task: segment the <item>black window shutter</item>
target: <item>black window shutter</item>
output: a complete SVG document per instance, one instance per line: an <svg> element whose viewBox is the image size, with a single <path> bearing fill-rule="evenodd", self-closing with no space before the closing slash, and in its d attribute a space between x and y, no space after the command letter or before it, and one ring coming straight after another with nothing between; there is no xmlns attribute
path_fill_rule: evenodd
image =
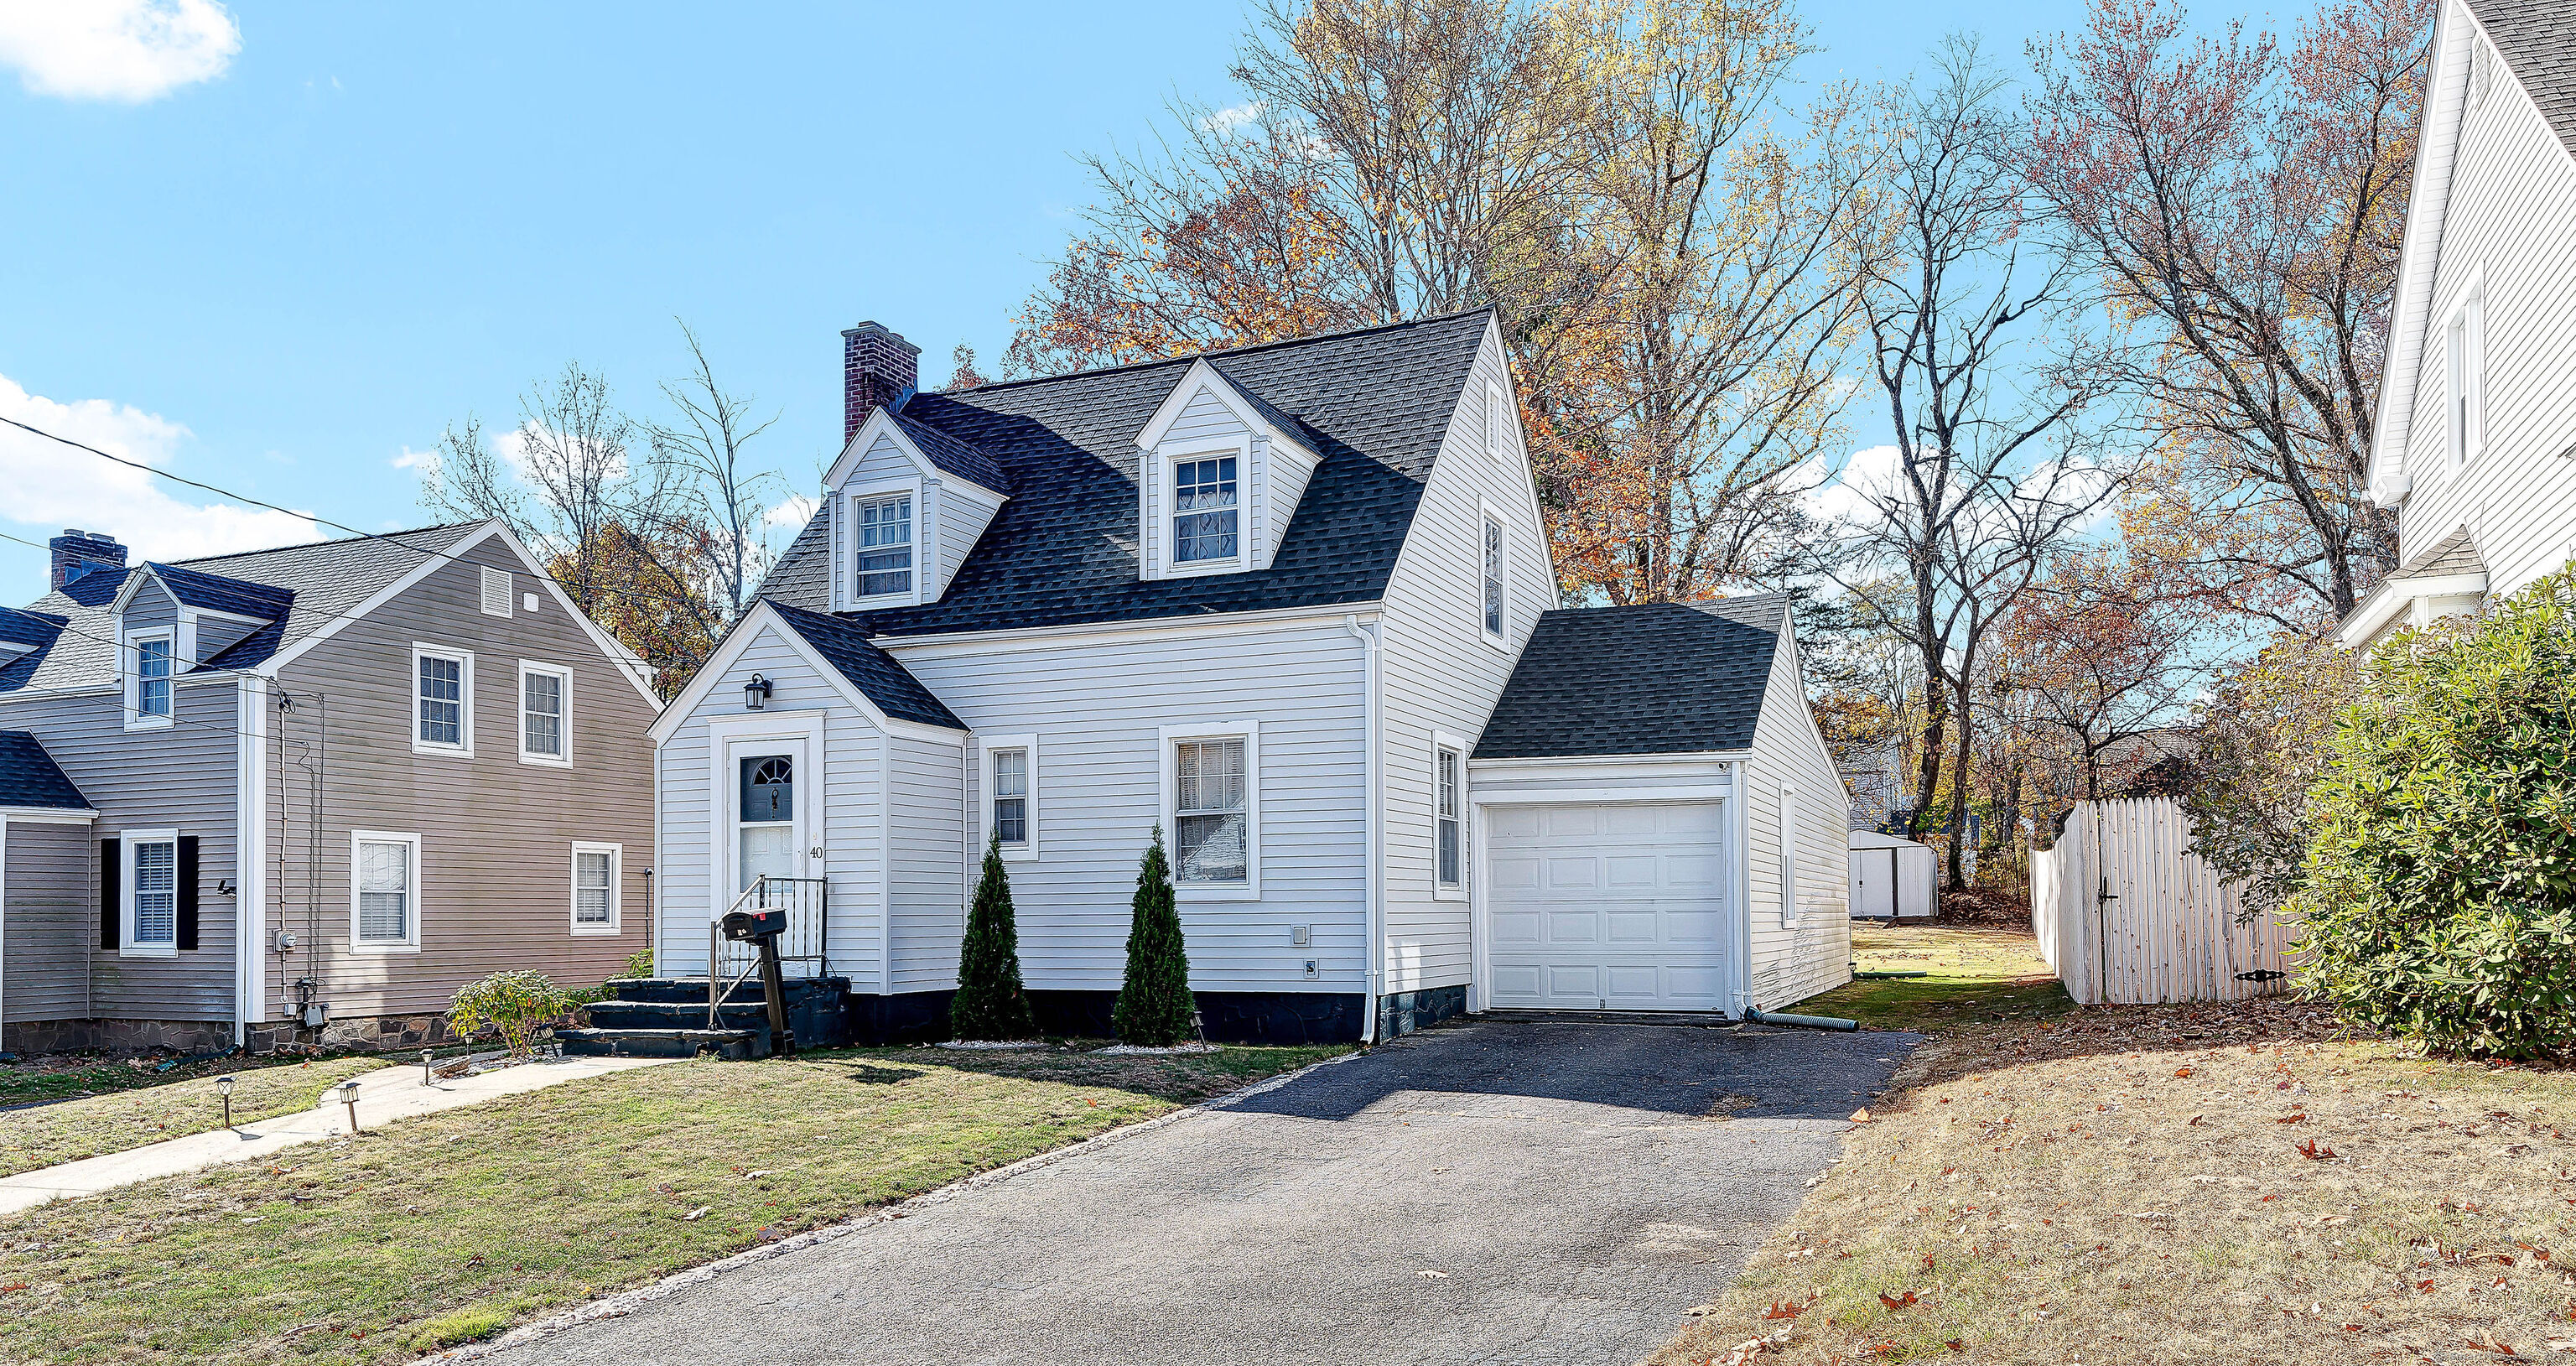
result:
<svg viewBox="0 0 2576 1366"><path fill-rule="evenodd" d="M107 838L101 841L100 909L101 913L101 948L112 951L119 949L120 911L121 839Z"/></svg>
<svg viewBox="0 0 2576 1366"><path fill-rule="evenodd" d="M199 932L199 837L183 835L177 839L176 862L176 948L183 951L197 949Z"/></svg>

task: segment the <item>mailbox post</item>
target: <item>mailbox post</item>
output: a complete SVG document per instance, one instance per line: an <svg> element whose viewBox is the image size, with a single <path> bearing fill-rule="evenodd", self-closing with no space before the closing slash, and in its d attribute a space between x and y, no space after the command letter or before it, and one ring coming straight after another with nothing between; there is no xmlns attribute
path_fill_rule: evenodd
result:
<svg viewBox="0 0 2576 1366"><path fill-rule="evenodd" d="M794 1038L785 1018L783 975L776 941L786 928L786 912L776 909L759 911L737 910L726 913L720 925L726 939L757 944L773 1055L790 1056L795 1052Z"/></svg>

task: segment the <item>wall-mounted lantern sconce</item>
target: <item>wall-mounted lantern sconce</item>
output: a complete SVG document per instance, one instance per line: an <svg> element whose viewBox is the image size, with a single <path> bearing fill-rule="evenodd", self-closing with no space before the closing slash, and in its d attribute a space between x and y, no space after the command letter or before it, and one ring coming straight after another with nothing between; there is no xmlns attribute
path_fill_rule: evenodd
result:
<svg viewBox="0 0 2576 1366"><path fill-rule="evenodd" d="M764 676L756 674L744 685L745 705L746 711L762 711L773 692L773 684Z"/></svg>

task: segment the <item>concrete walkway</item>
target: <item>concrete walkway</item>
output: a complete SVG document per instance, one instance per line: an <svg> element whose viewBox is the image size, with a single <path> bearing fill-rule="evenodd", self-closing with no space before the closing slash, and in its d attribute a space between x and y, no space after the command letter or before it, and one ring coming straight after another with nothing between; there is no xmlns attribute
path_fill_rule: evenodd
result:
<svg viewBox="0 0 2576 1366"><path fill-rule="evenodd" d="M777 1363L979 1366L1407 1366L1617 1366L1649 1353L1736 1271L1839 1150L1851 1114L1883 1087L1914 1035L1492 1021L1441 1027L1121 1141L1081 1146L1053 1163L671 1293L493 1351L495 1366L772 1366Z"/></svg>
<svg viewBox="0 0 2576 1366"><path fill-rule="evenodd" d="M289 1147L315 1142L347 1132L348 1111L336 1086L312 1109L0 1178L0 1216L60 1199L84 1196L159 1177L263 1157ZM358 1121L370 1130L398 1119L473 1105L500 1097L667 1061L660 1059L575 1057L552 1060L424 1084L418 1065L394 1064L359 1076Z"/></svg>

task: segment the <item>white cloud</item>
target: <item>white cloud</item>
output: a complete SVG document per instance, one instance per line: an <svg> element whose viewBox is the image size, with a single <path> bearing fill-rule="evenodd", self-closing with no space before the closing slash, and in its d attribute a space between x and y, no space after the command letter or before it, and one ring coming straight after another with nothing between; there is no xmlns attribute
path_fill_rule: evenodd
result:
<svg viewBox="0 0 2576 1366"><path fill-rule="evenodd" d="M424 467L435 467L439 458L436 451L414 451L406 445L398 454L390 459L389 463L395 469L406 470Z"/></svg>
<svg viewBox="0 0 2576 1366"><path fill-rule="evenodd" d="M71 526L115 536L133 548L133 560L174 560L320 539L320 529L309 517L217 502L200 504L182 501L143 470L117 464L12 427L0 426L0 487L10 491L0 516L29 529L24 538L39 541ZM0 415L147 465L169 467L188 431L184 426L128 406L94 398L66 403L31 394L5 376L0 376Z"/></svg>
<svg viewBox="0 0 2576 1366"><path fill-rule="evenodd" d="M1203 116L1197 121L1202 130L1221 135L1229 134L1243 126L1257 121L1265 111L1265 101L1257 99L1217 110Z"/></svg>
<svg viewBox="0 0 2576 1366"><path fill-rule="evenodd" d="M218 0L0 0L0 64L16 68L28 93L70 99L97 99L141 103L223 74L242 43L237 25Z"/></svg>
<svg viewBox="0 0 2576 1366"><path fill-rule="evenodd" d="M1807 496L1810 514L1824 521L1863 520L1877 504L1876 499L1894 492L1900 453L1895 445L1878 445L1851 452L1828 480L1820 457L1799 473L1798 482L1813 489Z"/></svg>
<svg viewBox="0 0 2576 1366"><path fill-rule="evenodd" d="M769 510L766 516L766 525L800 530L814 517L818 504L813 497L800 493L790 496Z"/></svg>

